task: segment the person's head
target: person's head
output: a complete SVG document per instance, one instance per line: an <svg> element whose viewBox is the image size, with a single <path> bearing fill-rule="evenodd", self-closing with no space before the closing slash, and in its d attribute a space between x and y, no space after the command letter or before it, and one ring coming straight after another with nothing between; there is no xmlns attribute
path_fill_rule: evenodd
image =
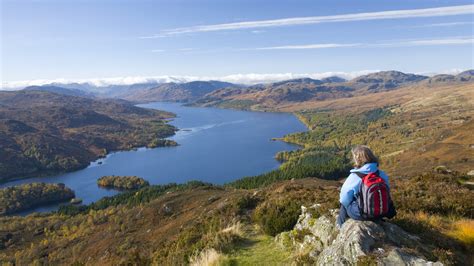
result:
<svg viewBox="0 0 474 266"><path fill-rule="evenodd" d="M368 163L379 163L378 159L373 153L370 149L370 148L364 145L356 145L352 150L352 155L354 164L356 168L359 168Z"/></svg>

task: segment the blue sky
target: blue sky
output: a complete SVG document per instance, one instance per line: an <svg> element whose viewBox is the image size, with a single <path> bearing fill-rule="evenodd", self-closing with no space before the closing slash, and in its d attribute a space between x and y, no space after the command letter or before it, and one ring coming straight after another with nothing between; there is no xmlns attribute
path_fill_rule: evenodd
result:
<svg viewBox="0 0 474 266"><path fill-rule="evenodd" d="M117 82L123 78L168 76L205 77L227 77L233 81L247 81L266 74L269 79L279 75L345 73L349 76L366 71L395 69L407 72L430 73L473 68L474 8L471 1L333 1L272 1L250 0L228 1L221 0L165 1L83 0L79 1L39 0L32 1L14 0L1 0L1 48L2 84L28 80L82 80L114 77Z"/></svg>

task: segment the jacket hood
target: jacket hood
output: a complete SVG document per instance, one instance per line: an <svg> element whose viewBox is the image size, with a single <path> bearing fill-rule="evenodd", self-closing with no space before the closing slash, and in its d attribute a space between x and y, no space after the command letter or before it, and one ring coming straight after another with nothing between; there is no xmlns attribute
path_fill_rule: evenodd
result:
<svg viewBox="0 0 474 266"><path fill-rule="evenodd" d="M349 171L352 173L357 172L358 172L366 174L370 173L375 172L378 170L378 166L377 163L368 163L359 168L355 168Z"/></svg>

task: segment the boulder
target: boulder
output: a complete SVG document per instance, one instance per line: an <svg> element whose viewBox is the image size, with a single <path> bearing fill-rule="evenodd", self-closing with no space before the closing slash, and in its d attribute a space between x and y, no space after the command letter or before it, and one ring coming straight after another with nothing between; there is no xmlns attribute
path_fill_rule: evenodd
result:
<svg viewBox="0 0 474 266"><path fill-rule="evenodd" d="M385 265L409 265L418 266L427 265L438 266L442 266L443 264L439 262L432 262L426 261L426 260L416 256L414 256L398 248L396 248L391 251L390 251L386 257L382 258L380 264Z"/></svg>
<svg viewBox="0 0 474 266"><path fill-rule="evenodd" d="M442 265L442 263L427 261L418 251L428 252L420 242L419 238L408 233L396 225L388 222L356 221L351 219L347 220L339 230L336 225L337 210L331 210L328 214L320 215L318 209L320 205L314 205L308 208L302 206L302 212L297 223L292 231L282 233L276 237L276 241L285 248L293 250L295 254L307 254L318 265L355 265L362 260L369 260L380 265Z"/></svg>

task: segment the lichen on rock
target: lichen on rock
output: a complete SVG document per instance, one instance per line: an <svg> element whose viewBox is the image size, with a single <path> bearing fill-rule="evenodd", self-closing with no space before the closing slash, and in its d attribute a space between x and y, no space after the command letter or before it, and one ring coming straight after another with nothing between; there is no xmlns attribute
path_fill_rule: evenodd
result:
<svg viewBox="0 0 474 266"><path fill-rule="evenodd" d="M368 258L380 265L442 265L442 263L427 261L420 251L425 252L423 245L419 242L419 238L408 233L396 225L387 222L357 221L350 219L344 223L341 229L337 229L335 219L338 211L330 210L328 214L317 215L321 213L316 211L320 206L316 204L310 207L302 206L302 211L297 223L292 231L280 233L275 239L282 247L292 250L294 254L306 254L316 265L355 265L359 262Z"/></svg>

